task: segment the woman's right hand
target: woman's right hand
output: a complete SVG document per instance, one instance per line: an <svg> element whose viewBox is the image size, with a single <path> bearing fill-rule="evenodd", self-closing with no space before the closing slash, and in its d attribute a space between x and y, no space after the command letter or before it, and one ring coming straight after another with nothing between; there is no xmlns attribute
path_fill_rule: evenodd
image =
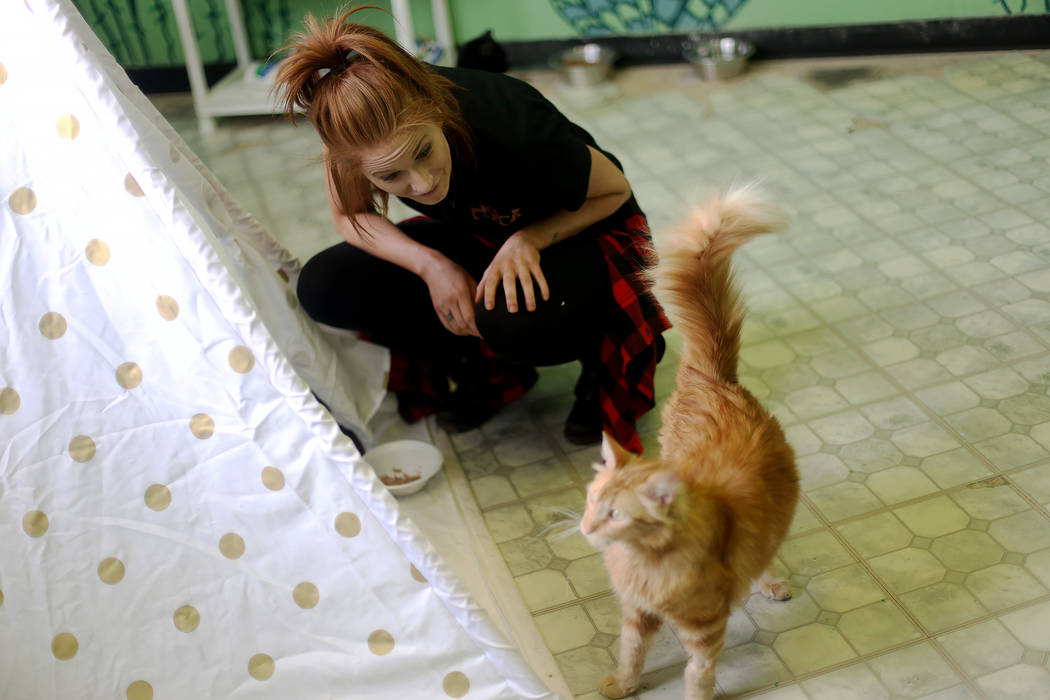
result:
<svg viewBox="0 0 1050 700"><path fill-rule="evenodd" d="M428 287L433 306L443 326L455 335L472 335L480 337L475 322L474 299L477 287L476 281L459 265L446 258L441 257L430 264L421 276Z"/></svg>

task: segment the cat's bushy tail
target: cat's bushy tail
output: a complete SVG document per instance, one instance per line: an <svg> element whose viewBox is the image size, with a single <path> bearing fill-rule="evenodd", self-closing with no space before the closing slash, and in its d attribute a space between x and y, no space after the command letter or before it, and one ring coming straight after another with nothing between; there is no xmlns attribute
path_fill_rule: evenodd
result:
<svg viewBox="0 0 1050 700"><path fill-rule="evenodd" d="M731 253L756 235L774 231L785 226L785 217L781 211L763 199L752 185L733 189L709 201L661 239L657 247L659 262L649 273L661 302L683 337L682 360L707 375L735 382L741 329L744 313L730 267Z"/></svg>

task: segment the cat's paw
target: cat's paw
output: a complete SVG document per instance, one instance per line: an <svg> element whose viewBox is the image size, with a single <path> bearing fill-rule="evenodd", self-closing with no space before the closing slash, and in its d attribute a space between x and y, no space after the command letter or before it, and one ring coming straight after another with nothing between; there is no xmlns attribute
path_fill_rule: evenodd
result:
<svg viewBox="0 0 1050 700"><path fill-rule="evenodd" d="M767 599L779 601L790 599L792 596L791 588L789 582L782 578L773 578L760 583L760 591Z"/></svg>
<svg viewBox="0 0 1050 700"><path fill-rule="evenodd" d="M604 697L614 699L623 698L629 695L637 689L638 685L637 681L631 683L621 682L615 674L609 674L602 679L599 684L599 691Z"/></svg>

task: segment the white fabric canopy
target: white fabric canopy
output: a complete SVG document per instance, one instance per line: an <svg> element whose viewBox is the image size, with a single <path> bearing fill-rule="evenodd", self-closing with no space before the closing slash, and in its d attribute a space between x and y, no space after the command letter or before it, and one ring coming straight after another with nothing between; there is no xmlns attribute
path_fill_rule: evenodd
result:
<svg viewBox="0 0 1050 700"><path fill-rule="evenodd" d="M0 627L0 697L7 698L535 698L553 697L489 620L388 493L308 388L312 386L340 421L369 441L368 423L383 396L386 351L345 337L336 344L298 311L293 290L298 263L244 213L130 82L66 0L13 0L0 3Z"/></svg>

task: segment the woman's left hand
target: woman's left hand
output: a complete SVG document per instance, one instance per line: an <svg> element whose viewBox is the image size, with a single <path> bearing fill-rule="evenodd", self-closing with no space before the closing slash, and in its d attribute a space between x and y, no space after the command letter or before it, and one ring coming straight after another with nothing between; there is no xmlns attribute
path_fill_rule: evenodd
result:
<svg viewBox="0 0 1050 700"><path fill-rule="evenodd" d="M516 283L520 281L523 291L527 310L532 311L536 309L536 298L533 279L538 286L543 300L549 300L549 287L540 266L540 250L529 238L525 231L520 231L507 238L488 267L478 285L475 302L483 300L485 308L491 311L494 307L497 288L502 283L509 312L514 313L518 308Z"/></svg>

